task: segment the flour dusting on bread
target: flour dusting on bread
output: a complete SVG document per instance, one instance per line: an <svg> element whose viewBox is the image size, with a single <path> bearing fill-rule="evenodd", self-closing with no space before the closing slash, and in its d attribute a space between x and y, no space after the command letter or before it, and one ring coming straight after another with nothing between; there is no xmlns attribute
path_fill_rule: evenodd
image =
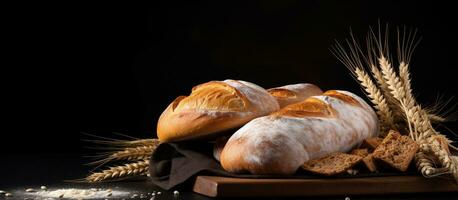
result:
<svg viewBox="0 0 458 200"><path fill-rule="evenodd" d="M248 171L254 174L293 174L302 164L311 159L319 158L333 152L346 152L366 138L376 136L377 132L377 119L374 112L363 100L349 92L337 91L354 98L362 105L354 105L330 96L313 96L329 106L336 111L335 116L328 116L324 117L310 116L298 117L278 115L271 115L255 119L250 122L237 131L228 141L221 155L222 164L225 169L232 172ZM277 166L279 167L272 167L268 165Z"/></svg>

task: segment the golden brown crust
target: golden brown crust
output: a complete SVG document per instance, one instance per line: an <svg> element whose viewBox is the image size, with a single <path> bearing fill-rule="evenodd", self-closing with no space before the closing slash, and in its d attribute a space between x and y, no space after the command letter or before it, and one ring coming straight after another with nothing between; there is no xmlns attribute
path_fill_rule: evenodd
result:
<svg viewBox="0 0 458 200"><path fill-rule="evenodd" d="M229 136L224 136L222 137L218 137L215 141L213 151L213 157L218 161L220 161L220 156L223 149L229 138Z"/></svg>
<svg viewBox="0 0 458 200"><path fill-rule="evenodd" d="M268 89L269 93L276 98L281 108L282 108L291 104L297 103L302 101L309 97L322 94L322 90L318 87L312 84L305 83L301 83L299 84L295 84L279 87Z"/></svg>
<svg viewBox="0 0 458 200"><path fill-rule="evenodd" d="M277 98L297 98L297 93L290 90L282 88L272 88L267 91L273 96Z"/></svg>
<svg viewBox="0 0 458 200"><path fill-rule="evenodd" d="M325 96L327 96L331 97L336 98L342 101L352 105L359 106L361 107L361 105L357 100L350 96L342 93L335 90L329 90L322 94Z"/></svg>
<svg viewBox="0 0 458 200"><path fill-rule="evenodd" d="M157 126L157 135L162 142L170 142L201 138L206 138L211 135L214 135L222 131L234 128L239 127L256 117L268 114L279 109L278 102L263 89L253 84L242 81L227 80L225 81L213 81L196 86L192 89L192 93L188 96L180 96L173 101L160 116Z"/></svg>
<svg viewBox="0 0 458 200"><path fill-rule="evenodd" d="M297 117L331 117L335 114L335 110L327 104L321 100L313 97L311 97L301 102L295 104L289 105L278 111L272 114L274 115L286 116Z"/></svg>
<svg viewBox="0 0 458 200"><path fill-rule="evenodd" d="M182 99L178 104L176 109L199 109L206 110L229 111L243 111L246 109L246 105L248 101L242 94L233 87L225 83L221 82L212 81L207 83L201 84L197 86L193 87L191 95L187 97Z"/></svg>
<svg viewBox="0 0 458 200"><path fill-rule="evenodd" d="M329 96L313 96L301 102L287 106L270 115L252 120L232 135L225 146L220 157L222 167L227 171L234 173L269 174L293 174L307 161L335 152L348 152L365 138L374 137L377 133L377 119L375 113L363 100L349 92L338 91L357 100L363 106L357 106ZM324 173L332 174L336 172L330 169ZM349 167L343 167L338 173L345 171ZM348 157L355 158L354 154Z"/></svg>

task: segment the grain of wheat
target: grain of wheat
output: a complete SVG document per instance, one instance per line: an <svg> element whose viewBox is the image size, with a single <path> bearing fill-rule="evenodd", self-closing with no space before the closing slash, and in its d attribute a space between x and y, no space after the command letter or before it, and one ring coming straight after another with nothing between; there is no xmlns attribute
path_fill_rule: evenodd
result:
<svg viewBox="0 0 458 200"><path fill-rule="evenodd" d="M114 180L123 178L131 176L142 175L146 175L149 165L149 160L141 160L143 161L139 161L132 163L125 164L121 166L117 166L111 167L108 169L98 172L93 173L84 179L88 182L98 182L110 180Z"/></svg>

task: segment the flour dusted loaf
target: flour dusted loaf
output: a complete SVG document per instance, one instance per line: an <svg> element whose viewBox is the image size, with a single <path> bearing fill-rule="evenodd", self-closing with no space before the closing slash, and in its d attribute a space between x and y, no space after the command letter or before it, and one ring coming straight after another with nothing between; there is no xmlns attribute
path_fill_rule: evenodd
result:
<svg viewBox="0 0 458 200"><path fill-rule="evenodd" d="M213 81L196 86L192 90L190 96L179 96L169 105L161 115L158 121L157 128L158 139L163 142L170 142L207 137L214 135L222 131L239 127L251 120L257 117L267 115L275 111L279 110L279 105L275 98L269 94L266 90L252 83L238 80L227 80L223 81Z"/></svg>
<svg viewBox="0 0 458 200"><path fill-rule="evenodd" d="M276 98L281 108L291 104L300 102L311 96L320 95L324 92L318 87L312 84L306 83L300 83L298 84L293 84L274 88L268 89L269 93Z"/></svg>
<svg viewBox="0 0 458 200"><path fill-rule="evenodd" d="M288 105L300 102L311 96L323 94L322 90L318 87L312 84L306 83L300 83L298 84L294 84L268 89L267 91L276 99L280 106L282 108ZM219 161L221 152L223 149L228 139L228 136L222 136L222 138L218 138L215 143L214 148L214 158Z"/></svg>
<svg viewBox="0 0 458 200"><path fill-rule="evenodd" d="M236 173L267 174L293 174L302 165L309 160L323 157L334 152L347 152L365 139L378 135L378 120L374 111L366 102L356 95L346 91L330 90L319 96L313 96L301 102L287 106L271 115L258 118L251 121L231 136L220 155L221 164L225 170Z"/></svg>

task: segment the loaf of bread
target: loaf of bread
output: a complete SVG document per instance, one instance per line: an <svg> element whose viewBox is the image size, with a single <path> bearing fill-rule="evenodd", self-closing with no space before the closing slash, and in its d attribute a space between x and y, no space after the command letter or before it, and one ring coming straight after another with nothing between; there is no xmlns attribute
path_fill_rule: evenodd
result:
<svg viewBox="0 0 458 200"><path fill-rule="evenodd" d="M302 165L309 160L323 157L334 152L347 152L365 139L378 135L378 120L374 111L366 102L356 95L345 91L330 90L319 96L313 96L301 102L287 106L271 115L258 118L251 121L231 136L220 155L221 164L225 170L235 173L268 174L293 174Z"/></svg>
<svg viewBox="0 0 458 200"><path fill-rule="evenodd" d="M217 138L215 141L213 149L213 157L218 161L220 161L220 157L221 153L224 148L225 144L226 144L228 139L229 139L229 136L224 136Z"/></svg>
<svg viewBox="0 0 458 200"><path fill-rule="evenodd" d="M161 115L157 124L157 132L159 140L163 142L171 142L208 137L213 136L222 131L242 126L254 118L267 115L275 111L279 110L279 105L275 98L270 95L266 90L254 84L245 81L229 80L223 81L213 81L196 86L192 90L190 96L181 96L175 99L165 110Z"/></svg>
<svg viewBox="0 0 458 200"><path fill-rule="evenodd" d="M301 83L299 84L294 84L268 89L269 93L276 98L281 108L282 108L288 105L300 102L311 96L320 95L324 92L318 87L312 84L306 83Z"/></svg>
<svg viewBox="0 0 458 200"><path fill-rule="evenodd" d="M322 90L318 87L312 84L306 83L300 83L298 84L294 84L273 88L267 90L272 96L276 98L281 108L282 108L288 105L300 102L311 96L318 95L322 94ZM215 143L214 148L214 158L219 161L220 159L220 155L228 139L228 136L222 136L222 138L218 138Z"/></svg>

